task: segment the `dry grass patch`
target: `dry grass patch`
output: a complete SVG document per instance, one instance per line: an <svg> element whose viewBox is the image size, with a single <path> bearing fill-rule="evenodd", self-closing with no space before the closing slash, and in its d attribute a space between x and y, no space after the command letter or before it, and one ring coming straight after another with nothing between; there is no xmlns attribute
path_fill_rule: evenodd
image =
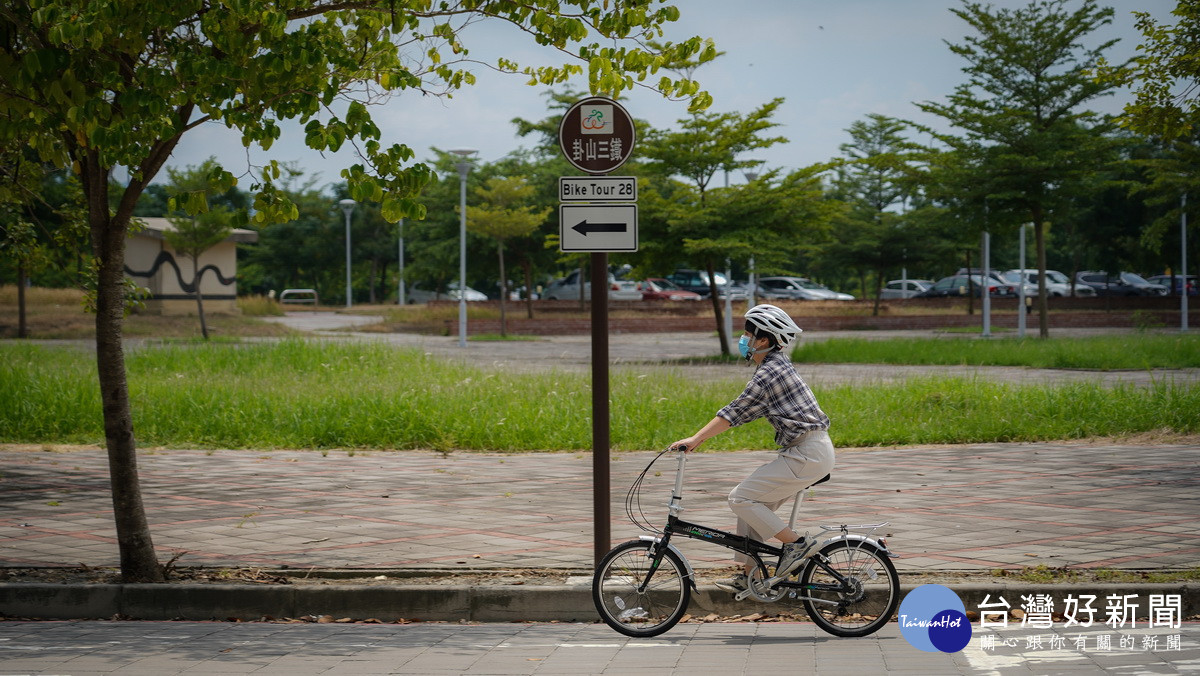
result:
<svg viewBox="0 0 1200 676"><path fill-rule="evenodd" d="M35 287L26 289L26 317L29 337L37 339L93 339L95 335L95 315L86 311L83 306L84 293L77 289L49 289ZM197 338L202 336L197 316L163 316L134 313L125 318L123 333L126 337ZM286 327L246 316L211 313L205 312L211 334L219 337L284 336L294 333ZM19 314L17 288L12 285L0 286L0 338L17 338Z"/></svg>

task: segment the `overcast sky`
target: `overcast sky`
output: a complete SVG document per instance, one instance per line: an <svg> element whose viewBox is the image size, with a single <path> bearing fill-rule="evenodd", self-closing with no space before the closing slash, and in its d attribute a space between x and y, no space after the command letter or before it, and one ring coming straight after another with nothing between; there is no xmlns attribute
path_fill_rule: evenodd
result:
<svg viewBox="0 0 1200 676"><path fill-rule="evenodd" d="M670 39L681 40L696 35L712 38L725 55L697 70L696 79L715 97L711 111L746 113L777 96L786 99L773 118L780 125L772 132L790 141L753 154L770 168L794 169L833 158L847 139L844 129L871 113L932 123L917 110L914 101L941 100L965 79L962 60L950 52L945 42L960 43L970 27L948 10L961 3L939 0L677 0L682 19L672 25ZM478 83L446 99L403 93L372 112L386 143L407 143L422 160L432 157L431 149L475 148L483 161L491 162L532 141L518 138L510 121L516 116L537 121L548 116L544 87L527 87L522 76L506 76L478 67ZM215 123L187 134L168 164L178 167L198 164L213 155L236 175L271 158L296 163L321 186L340 181L339 171L359 160L348 148L323 155L305 148L301 127L289 123L269 154L243 148L238 135ZM492 63L504 55L525 65L552 62L555 55L533 44L526 36L498 22L482 22L469 27L463 37L473 57ZM1131 56L1140 40L1131 11L1147 11L1158 20L1170 23L1174 0L1116 1L1114 22L1095 33L1095 40L1121 38L1109 54L1114 62ZM667 101L649 91L635 91L622 101L631 115L665 129L686 114L686 103ZM1095 102L1092 109L1117 113L1129 96L1123 92ZM993 6L1020 8L1029 3L998 0ZM577 91L587 88L583 76L574 84ZM238 185L247 189L251 181L243 178Z"/></svg>

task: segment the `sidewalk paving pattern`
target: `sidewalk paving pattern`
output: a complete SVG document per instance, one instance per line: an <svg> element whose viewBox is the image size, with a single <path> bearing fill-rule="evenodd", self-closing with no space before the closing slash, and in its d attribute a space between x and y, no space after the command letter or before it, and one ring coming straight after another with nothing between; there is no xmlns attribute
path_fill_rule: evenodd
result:
<svg viewBox="0 0 1200 676"><path fill-rule="evenodd" d="M593 554L591 456L586 453L483 454L460 452L230 451L144 450L140 458L143 493L154 539L163 560L184 551L178 565L346 568L590 568ZM805 501L797 525L891 522L881 533L902 557L895 561L902 572L986 570L1040 565L1137 569L1176 569L1200 566L1200 541L1195 524L1200 510L1200 447L1061 444L980 444L962 446L842 451L830 482L817 487ZM55 451L0 449L0 566L115 566L118 562L104 451L97 449ZM688 520L731 530L734 521L724 497L739 480L772 455L768 451L692 455L684 500ZM612 535L615 543L642 534L625 519L624 492L653 453L614 453L612 467ZM664 457L648 479L642 506L655 523L663 521L675 463ZM725 550L695 541L678 543L697 568L728 565Z"/></svg>
<svg viewBox="0 0 1200 676"><path fill-rule="evenodd" d="M0 652L6 673L222 676L231 674L296 675L323 674L537 674L661 674L665 675L822 674L1105 674L1194 673L1200 665L1200 624L1189 622L1167 633L1180 637L1178 649L1142 642L1164 632L1139 628L1118 634L1136 639L1131 645L1121 645L1114 638L1111 650L1075 647L1080 636L1092 647L1108 629L980 631L963 651L954 654L922 652L907 644L895 623L866 638L836 638L823 633L810 623L683 624L653 639L628 639L598 624L417 624L403 625L271 624L123 622L0 622ZM986 632L1012 643L988 650L981 643Z"/></svg>

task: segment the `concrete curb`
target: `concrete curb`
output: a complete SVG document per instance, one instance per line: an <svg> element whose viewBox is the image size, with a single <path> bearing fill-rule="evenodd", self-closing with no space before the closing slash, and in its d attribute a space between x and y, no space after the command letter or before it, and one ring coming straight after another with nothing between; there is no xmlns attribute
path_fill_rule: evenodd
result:
<svg viewBox="0 0 1200 676"><path fill-rule="evenodd" d="M576 585L536 586L515 585L499 586L407 585L384 586L327 585L77 584L0 583L0 616L45 619L93 619L119 616L147 620L258 620L266 616L278 619L320 616L389 622L397 620L503 622L536 621L597 621L589 587ZM975 584L950 585L971 612L989 596L992 604L1002 596L1012 609L1021 608L1022 596L1045 593L1052 598L1055 612L1063 612L1066 595L1093 595L1096 624L1105 622L1108 596L1133 596L1138 618L1147 617L1150 595L1180 595L1183 618L1200 614L1200 585L1182 583L1058 585L1048 584ZM704 584L691 600L690 611L693 615L745 616L755 613L779 613L779 605L734 601L731 595ZM916 585L901 585L902 594L908 594Z"/></svg>

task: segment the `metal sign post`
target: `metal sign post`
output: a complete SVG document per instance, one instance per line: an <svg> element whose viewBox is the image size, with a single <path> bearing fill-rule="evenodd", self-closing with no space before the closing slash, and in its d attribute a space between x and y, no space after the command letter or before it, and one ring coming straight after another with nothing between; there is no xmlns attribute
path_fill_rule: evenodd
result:
<svg viewBox="0 0 1200 676"><path fill-rule="evenodd" d="M590 252L591 266L592 399L594 556L597 565L611 547L611 530L608 298L608 251L637 251L636 179L629 177L560 177L560 250L567 252ZM601 97L592 97L575 103L563 116L559 129L560 148L568 161L580 170L593 175L607 174L622 165L631 154L636 138L632 117L615 101Z"/></svg>
<svg viewBox="0 0 1200 676"><path fill-rule="evenodd" d="M608 312L608 255L604 252L591 253L592 390L593 484L594 544L594 559L597 566L611 547L610 480L610 407Z"/></svg>

